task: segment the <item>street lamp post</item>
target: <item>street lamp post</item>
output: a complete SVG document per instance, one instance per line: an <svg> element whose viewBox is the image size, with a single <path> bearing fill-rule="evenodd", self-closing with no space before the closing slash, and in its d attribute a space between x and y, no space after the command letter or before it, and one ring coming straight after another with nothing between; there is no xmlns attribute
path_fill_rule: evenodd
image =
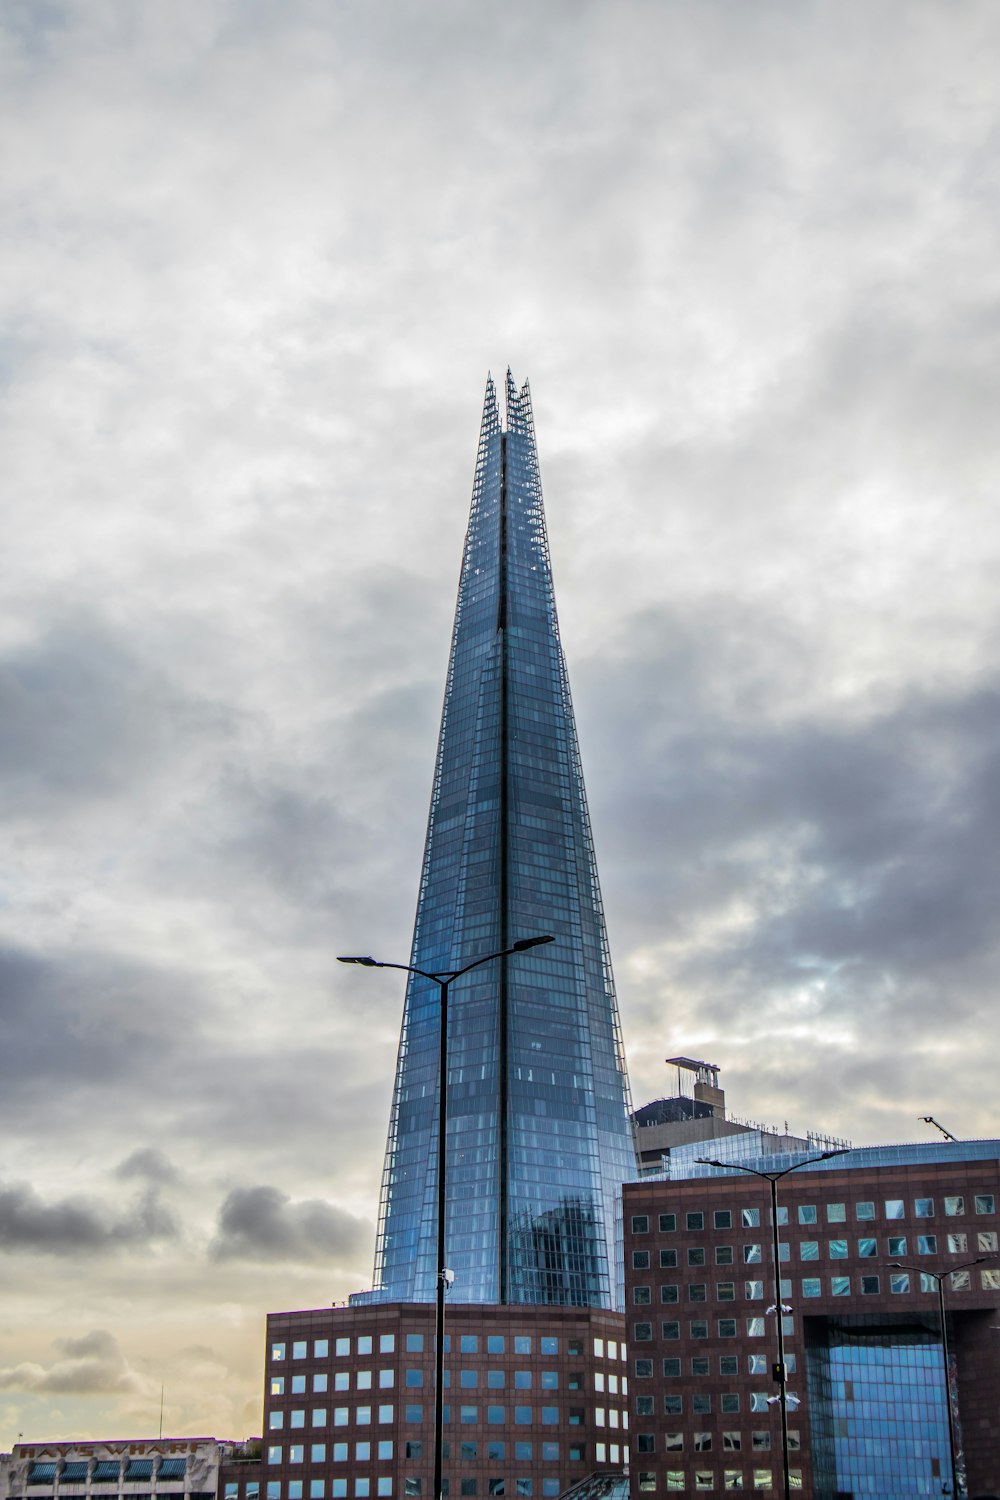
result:
<svg viewBox="0 0 1000 1500"><path fill-rule="evenodd" d="M939 1312L939 1322L942 1344L944 1389L946 1405L951 1473L951 1495L957 1498L957 1448L950 1380L950 1358L945 1308L944 1289L945 1278L956 1272L982 1263L993 1256L985 1255L939 1272L898 1262L889 1262L890 1268L910 1271L933 1280L936 1284Z"/></svg>
<svg viewBox="0 0 1000 1500"><path fill-rule="evenodd" d="M780 1407L784 1493L785 1500L790 1500L790 1476L788 1452L787 1387L783 1322L783 1307L780 1291L780 1281L777 1184L779 1180L793 1171L845 1153L846 1148L822 1152L819 1156L804 1159L778 1172L768 1172L739 1163L729 1163L708 1159L697 1159L701 1164L733 1171L746 1172L767 1181L770 1188L772 1229L774 1310L777 1332L777 1362L774 1368L774 1375L779 1387L777 1400Z"/></svg>
<svg viewBox="0 0 1000 1500"><path fill-rule="evenodd" d="M443 1402L444 1312L445 1292L452 1279L446 1264L445 1242L446 1234L446 1137L447 1115L448 1017L449 987L454 981L470 971L488 962L555 941L552 935L542 935L518 940L509 946L482 956L458 969L432 972L409 965L379 961L370 956L338 956L338 961L367 967L392 968L423 977L438 986L440 995L439 1044L439 1088L437 1178L437 1261L435 1315L436 1372L435 1389L434 1470L433 1492L434 1500L441 1500L443 1459Z"/></svg>

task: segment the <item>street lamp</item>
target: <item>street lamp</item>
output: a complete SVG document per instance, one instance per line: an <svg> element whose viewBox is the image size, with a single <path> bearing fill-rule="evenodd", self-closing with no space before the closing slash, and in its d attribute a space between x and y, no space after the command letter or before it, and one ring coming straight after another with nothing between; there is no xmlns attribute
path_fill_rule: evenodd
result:
<svg viewBox="0 0 1000 1500"><path fill-rule="evenodd" d="M436 1362L433 1500L442 1500L443 1418L444 1300L446 1291L454 1281L454 1273L447 1268L445 1250L448 1017L449 987L457 978L488 962L556 941L550 934L519 939L509 946L478 958L458 969L432 972L409 965L380 961L370 956L338 956L338 961L367 967L392 968L423 977L437 985L440 992L438 1145L437 1168L437 1258L435 1318Z"/></svg>
<svg viewBox="0 0 1000 1500"><path fill-rule="evenodd" d="M781 1417L783 1479L785 1500L790 1500L790 1477L788 1451L788 1430L787 1411L790 1400L799 1405L798 1399L787 1394L783 1321L785 1307L781 1300L779 1252L777 1182L793 1171L844 1154L848 1148L838 1148L797 1162L777 1172L768 1172L740 1163L730 1163L709 1159L697 1159L700 1164L732 1171L746 1172L767 1181L770 1185L773 1255L773 1292L777 1334L777 1362L774 1367L774 1376L779 1386L778 1396L769 1399L769 1404L779 1404Z"/></svg>
<svg viewBox="0 0 1000 1500"><path fill-rule="evenodd" d="M939 1272L898 1262L889 1262L890 1268L910 1271L936 1281L943 1360L944 1384L948 1425L949 1448L951 1468L951 1492L953 1497L957 1495L957 1452L950 1380L950 1358L945 1309L944 1292L945 1278L955 1272L980 1264L993 1257L988 1254Z"/></svg>

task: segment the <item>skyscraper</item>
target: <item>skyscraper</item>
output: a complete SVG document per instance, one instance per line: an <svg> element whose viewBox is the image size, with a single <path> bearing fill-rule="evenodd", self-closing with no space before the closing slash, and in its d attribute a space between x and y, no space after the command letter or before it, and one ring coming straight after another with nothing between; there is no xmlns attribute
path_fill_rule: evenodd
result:
<svg viewBox="0 0 1000 1500"><path fill-rule="evenodd" d="M618 1302L616 1207L622 1182L634 1176L627 1082L610 960L568 680L558 632L528 385L517 389L508 371L504 432L492 379L487 384L428 823L410 963L433 972L456 968L521 937L551 932L556 945L479 968L456 985L450 1004L446 1236L449 1262L456 1275L451 1301L611 1308ZM435 1282L436 1172L439 994L436 986L412 974L407 987L383 1180L375 1268L376 1298L404 1302L433 1300Z"/></svg>

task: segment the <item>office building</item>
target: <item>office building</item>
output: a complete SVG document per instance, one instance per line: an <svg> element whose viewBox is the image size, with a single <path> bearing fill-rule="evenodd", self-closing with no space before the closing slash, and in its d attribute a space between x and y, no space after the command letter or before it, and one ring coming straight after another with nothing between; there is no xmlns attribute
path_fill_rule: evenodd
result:
<svg viewBox="0 0 1000 1500"><path fill-rule="evenodd" d="M944 1276L960 1489L972 1496L1000 1489L1000 1254L1000 1141L930 1143L859 1149L788 1173L779 1184L780 1295L785 1336L792 1487L807 1500L900 1500L952 1493L945 1376L936 1275ZM624 1189L633 1497L747 1490L779 1495L782 1484L780 1413L774 1371L777 1343L769 1182L740 1171L691 1164L682 1178L671 1158L671 1177L631 1184ZM779 1172L807 1159L808 1152L763 1156L749 1151L745 1160L760 1171Z"/></svg>
<svg viewBox="0 0 1000 1500"><path fill-rule="evenodd" d="M0 1454L0 1500L216 1500L221 1464L234 1447L211 1438L161 1438L146 1440L32 1443L17 1443L10 1454ZM250 1489L242 1500L260 1500Z"/></svg>
<svg viewBox="0 0 1000 1500"><path fill-rule="evenodd" d="M527 936L550 933L555 944L480 968L457 983L450 1002L447 1248L455 1303L615 1308L620 1302L616 1225L621 1183L634 1175L629 1098L612 973L567 673L559 637L528 385L518 390L508 372L504 431L492 380L487 387L460 582L410 963L429 972L451 970ZM435 1287L439 1012L438 986L412 975L407 986L383 1181L375 1263L375 1297L392 1302L432 1301Z"/></svg>

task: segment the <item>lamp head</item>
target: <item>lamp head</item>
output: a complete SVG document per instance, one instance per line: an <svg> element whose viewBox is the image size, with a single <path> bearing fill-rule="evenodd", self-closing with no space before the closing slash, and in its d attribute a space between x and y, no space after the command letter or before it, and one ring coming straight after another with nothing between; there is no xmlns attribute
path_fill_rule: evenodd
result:
<svg viewBox="0 0 1000 1500"><path fill-rule="evenodd" d="M370 967L376 967L380 964L371 955L365 956L338 956L337 961L347 964L355 964Z"/></svg>
<svg viewBox="0 0 1000 1500"><path fill-rule="evenodd" d="M538 946L554 942L556 940L554 936L550 935L542 935L533 937L520 939L511 944L509 952L522 952Z"/></svg>

